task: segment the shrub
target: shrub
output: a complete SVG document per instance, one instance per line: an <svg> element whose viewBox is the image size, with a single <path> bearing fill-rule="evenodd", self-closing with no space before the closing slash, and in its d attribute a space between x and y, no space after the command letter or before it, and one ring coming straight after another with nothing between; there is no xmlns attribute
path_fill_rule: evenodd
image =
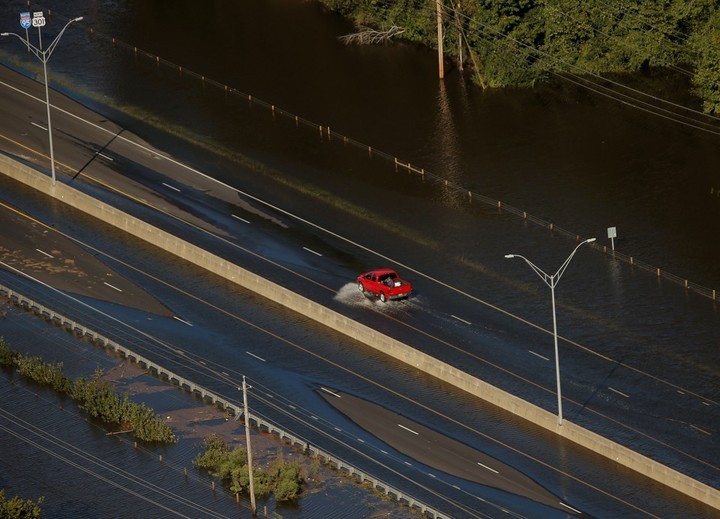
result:
<svg viewBox="0 0 720 519"><path fill-rule="evenodd" d="M239 448L232 449L221 439L214 435L204 438L204 452L197 455L193 463L197 467L205 470L217 477L227 484L232 492L237 493L249 491L249 470L246 450ZM296 462L286 463L280 453L266 471L261 468L253 468L253 489L256 496L263 497L274 494L277 501L284 501L296 499L301 494L303 479L300 465Z"/></svg>

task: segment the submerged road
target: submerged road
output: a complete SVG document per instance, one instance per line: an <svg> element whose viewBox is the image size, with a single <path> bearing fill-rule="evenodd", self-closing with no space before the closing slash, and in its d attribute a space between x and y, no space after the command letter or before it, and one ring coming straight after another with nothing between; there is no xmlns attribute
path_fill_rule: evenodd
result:
<svg viewBox="0 0 720 519"><path fill-rule="evenodd" d="M521 472L476 449L447 437L430 428L408 419L400 413L393 412L358 397L327 388L321 388L321 394L330 404L366 430L370 432L392 447L425 465L467 480L515 494L552 507L581 514L561 501L554 495Z"/></svg>
<svg viewBox="0 0 720 519"><path fill-rule="evenodd" d="M374 304L350 304L340 296L345 282L371 262L392 262L388 256L373 252L387 245L380 239L376 247L358 246L358 241L331 234L306 219L213 180L194 169L178 163L117 126L57 95L56 149L61 182L67 182L175 232L296 290L380 329L508 389L529 395L541 404L553 401L554 377L548 357L539 362L535 351L518 363L516 357L527 352L526 344L547 341L547 330L530 327L480 297L440 281L440 276L421 276L421 269L413 270L420 290L408 305L381 307ZM614 391L587 384L587 378L569 369L567 396L571 419L589 423L608 414L621 412L611 420L611 431L630 416L636 419L638 414L626 405L629 394L666 408L641 425L654 450L674 445L670 450L690 466L695 463L714 474L713 453L719 448L712 440L717 411L711 398L705 398L710 415L696 412L705 404L672 404L678 389L631 370L629 380L622 381L622 365L590 354L592 378L613 378ZM582 509L583 494L607 487L599 493L617 507L644 510L646 506L673 507L674 497L659 503L631 490L639 482L623 482L622 475L609 482L588 464L559 469L568 445L559 452L541 441L542 455L555 470L534 466L532 454L524 462L551 491L532 494L545 498L561 488L567 470L578 471L569 484L575 489L562 497L569 505ZM44 162L41 105L38 95L39 85L1 69L5 100L14 95L15 102L3 102L0 129L6 152L42 166ZM679 413L686 413L685 421L711 434L692 443L688 429L656 428L657 420L677 421ZM567 356L567 363L587 364L587 352L581 349ZM481 443L474 434L452 428L463 444ZM411 414L431 421L436 429L443 429L443 420L414 409ZM109 274L98 265L85 264L84 271L96 270L96 287ZM410 456L422 450L399 444L396 450ZM398 389L405 392L410 380L399 377ZM495 291L500 286L495 272L488 282ZM66 224L53 221L52 213L43 215L61 230ZM457 271L454 279L465 279L474 273ZM524 442L523 451L532 451L537 447ZM601 268L606 259L595 257L593 261ZM459 423L469 422L456 408ZM32 241L20 247L32 253ZM134 293L141 294L140 281L135 282ZM161 306L174 306L171 301L162 301ZM15 197L6 192L6 204ZM108 297L102 295L96 290L91 297ZM656 434L661 443L654 444ZM150 293L149 302L157 297Z"/></svg>
<svg viewBox="0 0 720 519"><path fill-rule="evenodd" d="M21 214L0 202L0 220L7 224L2 235L4 246L0 246L0 267L20 272L62 291L110 302L166 317L174 315L166 307L139 286L116 272L68 237L26 215ZM554 507L561 506L558 498L519 471L479 451L387 409L349 394L325 388L320 393L330 404L366 430L392 447L425 465L470 481L492 487Z"/></svg>

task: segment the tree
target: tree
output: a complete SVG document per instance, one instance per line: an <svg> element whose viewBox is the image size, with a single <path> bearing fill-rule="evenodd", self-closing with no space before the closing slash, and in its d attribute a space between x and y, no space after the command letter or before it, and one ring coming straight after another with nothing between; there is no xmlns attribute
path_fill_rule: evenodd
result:
<svg viewBox="0 0 720 519"><path fill-rule="evenodd" d="M705 112L712 114L720 114L720 15L719 11L714 11L706 23L693 34L690 40L690 46L697 54L695 73L693 80L694 92L703 99L703 107Z"/></svg>
<svg viewBox="0 0 720 519"><path fill-rule="evenodd" d="M720 113L719 30L718 12L720 6L716 0L619 0L611 2L579 2L575 0L444 0L447 39L458 44L445 46L446 57L467 55L476 82L483 88L530 86L552 74L572 73L576 75L629 74L648 69L673 69L684 73L683 68L694 68L693 92L703 99L705 112ZM391 27L401 27L403 32L392 35L433 47L436 43L434 20L435 0L322 0L331 8L367 27L364 38L381 37ZM350 39L361 38L351 34Z"/></svg>
<svg viewBox="0 0 720 519"><path fill-rule="evenodd" d="M232 492L241 493L249 490L249 476L248 459L246 451L239 447L231 450L223 440L213 434L204 439L204 452L197 455L193 463L197 467L207 471L227 484ZM263 497L274 494L277 501L286 501L296 499L301 494L303 479L301 466L297 463L285 463L281 452L276 459L271 463L267 470L253 467L253 488L256 496Z"/></svg>
<svg viewBox="0 0 720 519"><path fill-rule="evenodd" d="M36 503L31 500L25 500L16 496L6 500L4 490L0 489L0 518L7 519L37 519L41 517L41 510L40 506L44 500L44 496L39 498Z"/></svg>

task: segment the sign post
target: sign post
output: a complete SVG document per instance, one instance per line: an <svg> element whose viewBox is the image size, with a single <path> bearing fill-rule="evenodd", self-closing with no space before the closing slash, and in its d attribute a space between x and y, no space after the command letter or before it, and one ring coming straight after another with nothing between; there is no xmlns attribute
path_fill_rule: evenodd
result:
<svg viewBox="0 0 720 519"><path fill-rule="evenodd" d="M608 238L612 240L611 241L612 250L614 253L614 240L617 236L617 234L616 227L609 227L607 230Z"/></svg>
<svg viewBox="0 0 720 519"><path fill-rule="evenodd" d="M42 11L37 12L33 12L32 26L38 28L39 48L42 51L42 46L41 27L45 26L46 22Z"/></svg>
<svg viewBox="0 0 720 519"><path fill-rule="evenodd" d="M20 22L21 28L25 29L26 40L29 44L29 37L28 30L32 25L30 14L30 12L21 12L20 15ZM30 48L28 46L28 52L30 52Z"/></svg>
<svg viewBox="0 0 720 519"><path fill-rule="evenodd" d="M47 63L50 57L57 45L61 37L69 25L77 21L81 21L84 17L78 17L68 21L46 50L42 50L41 29L46 23L45 18L42 11L32 13L34 14L31 20L29 11L20 13L20 26L26 30L26 39L24 39L18 34L10 32L1 32L0 37L9 36L17 38L27 47L28 51L33 53L42 63L43 67L47 113L47 129L49 141L50 158L50 162L52 178L52 185L55 186L56 180L56 176L52 132L51 115L49 95L49 88L47 70ZM30 43L27 37L27 29L31 26L38 27L38 31L40 40L40 47L36 47Z"/></svg>

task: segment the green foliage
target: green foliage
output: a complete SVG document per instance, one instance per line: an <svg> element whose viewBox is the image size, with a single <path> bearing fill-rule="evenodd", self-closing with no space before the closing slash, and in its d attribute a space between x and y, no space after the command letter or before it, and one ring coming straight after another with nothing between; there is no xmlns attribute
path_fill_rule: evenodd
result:
<svg viewBox="0 0 720 519"><path fill-rule="evenodd" d="M231 471L230 478L230 490L235 493L241 493L249 491L249 469L247 464L242 466L236 467Z"/></svg>
<svg viewBox="0 0 720 519"><path fill-rule="evenodd" d="M230 478L233 470L238 467L247 466L247 452L243 449L237 448L230 451L225 454L218 468L216 475L221 479L225 479Z"/></svg>
<svg viewBox="0 0 720 519"><path fill-rule="evenodd" d="M267 471L260 468L254 468L253 473L253 488L256 496L261 497L269 496L273 491L276 483L271 474ZM277 498L277 501L282 501L282 499Z"/></svg>
<svg viewBox="0 0 720 519"><path fill-rule="evenodd" d="M64 375L62 363L44 363L40 357L20 355L12 350L4 341L0 340L0 364L14 367L19 374L30 379L39 384L51 387L55 391L68 395L77 402L79 407L95 418L98 418L105 422L132 429L137 440L172 443L177 440L173 432L164 422L154 415L153 411L143 404L137 404L130 401L127 395L118 395L108 383L101 380L102 371L97 371L91 381L81 377L74 381Z"/></svg>
<svg viewBox="0 0 720 519"><path fill-rule="evenodd" d="M40 497L37 502L22 499L17 496L7 499L4 494L4 490L0 489L0 518L7 519L37 519L41 517L41 510L40 506L46 498Z"/></svg>
<svg viewBox="0 0 720 519"><path fill-rule="evenodd" d="M223 440L215 435L210 435L204 439L204 452L197 455L193 462L196 467L204 469L214 475L217 474L224 459L229 451L229 448Z"/></svg>
<svg viewBox="0 0 720 519"><path fill-rule="evenodd" d="M177 440L171 429L155 415L153 411L144 404L138 404L130 401L127 395L118 395L109 383L100 379L100 373L96 373L92 381L81 377L75 381L73 392L73 398L79 402L79 406L93 417L98 418L107 423L113 423L122 427L132 429L136 438L142 441L152 441L166 443L172 443Z"/></svg>
<svg viewBox="0 0 720 519"><path fill-rule="evenodd" d="M693 79L694 92L703 99L703 107L706 112L715 115L720 114L720 13L715 11L707 22L694 33L690 41L690 45L697 56L696 65L696 73Z"/></svg>
<svg viewBox="0 0 720 519"><path fill-rule="evenodd" d="M51 364L43 362L40 357L18 355L15 359L15 367L18 373L34 381L39 384L49 386L53 389L62 393L69 394L72 390L72 381L68 378L64 376L62 363Z"/></svg>
<svg viewBox="0 0 720 519"><path fill-rule="evenodd" d="M12 350L3 338L0 338L0 366L7 367L14 367L17 359L19 355L16 351Z"/></svg>
<svg viewBox="0 0 720 519"><path fill-rule="evenodd" d="M204 438L204 452L197 455L193 463L197 467L205 470L224 481L232 492L240 493L249 491L249 470L246 450L240 448L230 449L226 442L214 435ZM285 501L297 499L301 495L303 479L301 466L296 463L286 463L279 455L270 465L267 470L260 468L253 467L253 489L256 496L263 497L274 494L277 501Z"/></svg>
<svg viewBox="0 0 720 519"><path fill-rule="evenodd" d="M296 462L289 463L283 463L273 464L269 470L272 475L275 482L275 486L274 493L277 500L282 501L295 500L300 496L302 482L304 481L300 465Z"/></svg>
<svg viewBox="0 0 720 519"><path fill-rule="evenodd" d="M442 0L445 37L444 50L447 58L457 57L461 46L479 84L484 87L529 86L551 74L572 74L577 75L631 73L650 68L667 68L683 66L694 70L694 92L703 99L705 112L720 113L719 6L717 0L619 0L615 2L579 2L575 0L466 0L459 2ZM436 0L322 0L326 5L361 24L383 29L395 24L405 30L400 37L436 47L435 12Z"/></svg>
<svg viewBox="0 0 720 519"><path fill-rule="evenodd" d="M121 420L130 424L134 432L135 437L139 440L166 443L173 443L178 440L170 428L158 417L154 414L153 410L148 407L144 404L137 404L128 401L126 396L123 396L122 406L121 404L122 413Z"/></svg>

